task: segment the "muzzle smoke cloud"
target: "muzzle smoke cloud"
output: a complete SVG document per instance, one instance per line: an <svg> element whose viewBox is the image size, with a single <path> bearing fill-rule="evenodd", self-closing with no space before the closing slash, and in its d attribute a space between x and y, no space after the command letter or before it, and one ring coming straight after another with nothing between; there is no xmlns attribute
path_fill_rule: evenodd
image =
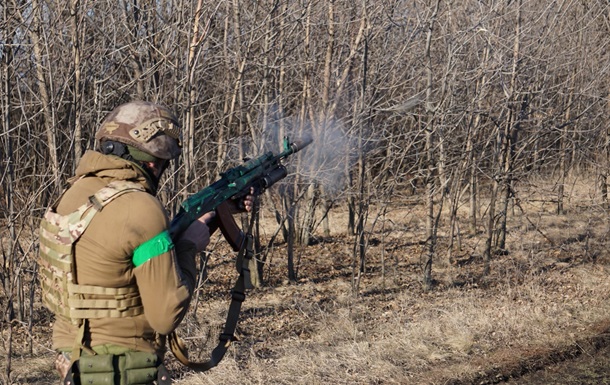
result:
<svg viewBox="0 0 610 385"><path fill-rule="evenodd" d="M336 121L330 121L322 126L315 127L311 124L299 124L295 121L285 120L282 125L283 132L276 124L272 128L268 126L263 135L265 147L273 143L272 151L278 151L277 143L281 143L283 136L288 136L291 141L298 141L312 138L312 143L296 154L295 158L285 163L288 169L302 177L307 182L313 182L323 187L325 193L334 196L340 194L347 184L347 175L356 157L355 144L346 134L341 124Z"/></svg>

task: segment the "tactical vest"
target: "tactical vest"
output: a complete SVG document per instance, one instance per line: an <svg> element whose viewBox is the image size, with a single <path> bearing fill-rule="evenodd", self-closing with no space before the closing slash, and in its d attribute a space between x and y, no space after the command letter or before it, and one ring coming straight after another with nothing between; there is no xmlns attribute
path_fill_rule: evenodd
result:
<svg viewBox="0 0 610 385"><path fill-rule="evenodd" d="M126 181L114 181L89 198L87 202L68 215L58 215L55 204L49 208L41 221L40 234L40 252L39 265L43 304L57 316L65 318L80 327L85 319L128 317L140 315L143 311L140 295L136 285L118 288L111 288L78 284L75 267L74 256L75 244L86 230L94 216L113 200L126 193L134 191L146 191L141 185Z"/></svg>

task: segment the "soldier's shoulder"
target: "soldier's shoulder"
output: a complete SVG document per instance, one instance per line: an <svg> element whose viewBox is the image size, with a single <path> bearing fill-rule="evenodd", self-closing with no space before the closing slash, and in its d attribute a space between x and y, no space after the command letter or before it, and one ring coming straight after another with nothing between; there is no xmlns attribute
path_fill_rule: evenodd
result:
<svg viewBox="0 0 610 385"><path fill-rule="evenodd" d="M115 199L115 207L120 206L127 210L131 211L135 210L144 212L151 211L164 211L163 206L159 200L154 196L145 191L131 191Z"/></svg>

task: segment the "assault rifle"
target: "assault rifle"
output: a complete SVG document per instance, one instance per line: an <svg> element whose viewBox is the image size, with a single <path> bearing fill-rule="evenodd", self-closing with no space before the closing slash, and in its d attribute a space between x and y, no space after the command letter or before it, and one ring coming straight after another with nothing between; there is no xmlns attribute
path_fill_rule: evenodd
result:
<svg viewBox="0 0 610 385"><path fill-rule="evenodd" d="M170 224L169 233L173 240L192 223L207 212L215 211L216 215L213 222L209 224L211 234L219 227L224 236L235 251L239 252L236 263L239 276L235 285L231 292L232 299L224 329L219 338L219 343L213 351L209 360L205 362L191 362L188 357L188 351L174 331L167 337L170 347L176 358L184 365L196 371L205 371L211 369L219 363L233 340L242 302L245 300L245 289L253 286L251 280L254 275L252 271L252 236L241 231L235 222L227 202L231 199L239 199L249 194L253 187L255 194L260 194L277 182L287 176L287 169L281 162L289 156L299 151L311 143L312 139L291 143L286 136L283 141L283 151L276 155L270 151L222 173L220 179L186 199L181 205L179 211Z"/></svg>
<svg viewBox="0 0 610 385"><path fill-rule="evenodd" d="M231 228L226 228L226 215L230 214L224 205L230 199L237 199L242 198L248 194L253 187L257 195L288 175L286 167L281 163L284 159L306 147L311 143L312 139L291 143L286 136L283 141L283 151L276 155L270 151L254 159L248 160L243 164L230 169L220 174L221 178L209 186L192 195L183 202L179 211L171 222L169 232L172 239L188 228L190 224L206 213L216 210L218 215L218 225L212 223L209 231L213 232L219 226L225 237L234 249L239 250L241 239L233 233Z"/></svg>

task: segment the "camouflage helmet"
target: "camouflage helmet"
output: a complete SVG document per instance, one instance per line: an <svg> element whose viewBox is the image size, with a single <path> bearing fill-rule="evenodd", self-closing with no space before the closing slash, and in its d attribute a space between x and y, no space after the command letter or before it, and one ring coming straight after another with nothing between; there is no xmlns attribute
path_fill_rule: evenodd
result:
<svg viewBox="0 0 610 385"><path fill-rule="evenodd" d="M96 139L100 145L108 141L118 142L126 145L134 159L145 161L157 159L173 159L179 156L181 152L180 141L180 125L175 115L167 107L144 101L133 101L118 106L104 119L96 135Z"/></svg>

